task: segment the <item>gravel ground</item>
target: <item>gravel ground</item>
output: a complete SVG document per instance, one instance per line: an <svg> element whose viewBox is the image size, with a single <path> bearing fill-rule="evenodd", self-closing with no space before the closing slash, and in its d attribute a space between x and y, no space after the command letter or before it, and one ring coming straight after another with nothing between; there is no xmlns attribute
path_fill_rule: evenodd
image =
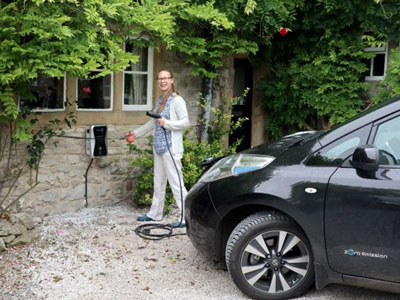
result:
<svg viewBox="0 0 400 300"><path fill-rule="evenodd" d="M211 299L248 299L235 286L230 279L228 273L222 265L217 265L198 254L186 235L178 235L158 241L145 240L137 236L133 230L137 226L136 217L143 212L123 204L115 206L84 209L75 213L51 216L44 219L40 227L41 235L40 239L30 245L14 248L0 254L0 299L87 299ZM312 290L298 299L330 299L367 300L378 299L389 300L400 299L397 295L383 293L351 287L332 285L320 291ZM169 216L162 222L169 223L176 220ZM178 229L173 233L184 233L186 229Z"/></svg>

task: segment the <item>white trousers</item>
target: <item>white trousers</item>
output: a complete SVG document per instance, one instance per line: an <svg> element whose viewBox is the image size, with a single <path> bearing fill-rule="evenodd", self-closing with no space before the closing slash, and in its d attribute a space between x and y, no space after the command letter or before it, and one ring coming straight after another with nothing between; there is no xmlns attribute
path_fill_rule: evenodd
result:
<svg viewBox="0 0 400 300"><path fill-rule="evenodd" d="M179 173L179 177L176 169L173 161L172 161L170 153L168 151L160 155L154 152L154 190L152 204L147 216L157 221L163 218L164 203L165 199L166 187L167 182L169 183L175 200L180 212L184 213L181 208L184 207L184 200L187 194L187 191L183 183L182 166L181 162L182 154L175 154L173 155L175 163ZM181 184L178 182L180 177ZM181 187L182 189L182 196L181 193Z"/></svg>

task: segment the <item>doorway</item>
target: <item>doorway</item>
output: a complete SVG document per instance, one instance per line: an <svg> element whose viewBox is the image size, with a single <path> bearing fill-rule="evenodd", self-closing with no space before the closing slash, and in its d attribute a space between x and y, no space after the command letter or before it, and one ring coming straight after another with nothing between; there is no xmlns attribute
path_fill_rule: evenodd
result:
<svg viewBox="0 0 400 300"><path fill-rule="evenodd" d="M233 89L234 93L234 97L238 97L237 105L236 103L232 109L232 121L234 122L241 118L249 118L239 128L229 135L229 145L232 145L236 141L241 138L243 139L237 148L237 152L247 149L251 147L251 124L253 85L253 69L248 59L234 59L234 85ZM251 88L244 98L243 94L246 88Z"/></svg>

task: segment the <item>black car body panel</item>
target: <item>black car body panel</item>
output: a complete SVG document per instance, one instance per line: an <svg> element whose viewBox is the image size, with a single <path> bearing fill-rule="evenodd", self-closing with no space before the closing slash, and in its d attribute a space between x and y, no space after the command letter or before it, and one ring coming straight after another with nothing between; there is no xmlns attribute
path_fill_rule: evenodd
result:
<svg viewBox="0 0 400 300"><path fill-rule="evenodd" d="M393 160L392 165L381 164L377 172L365 172L352 166L350 162L352 153L357 146L376 143L386 145L385 134L394 128L390 120L400 124L400 98L395 98L384 103L352 120L338 128L327 132L305 132L285 137L275 142L262 145L242 152L246 154L262 154L276 157L269 165L259 170L216 180L208 183L198 182L190 191L185 201L187 232L192 242L199 250L215 260L220 260L224 257L226 244L230 234L236 225L247 216L259 211L275 211L290 217L306 235L311 245L315 263L317 289L331 282L344 283L400 292L400 257L398 253L400 245L400 158L385 154L385 150L380 150L389 161ZM383 134L377 135L380 127ZM398 146L394 142L391 149ZM400 141L400 130L397 135Z"/></svg>
<svg viewBox="0 0 400 300"><path fill-rule="evenodd" d="M391 281L400 282L400 274L399 270L400 262L399 252L400 246L400 188L395 189L394 184L400 185L400 169L394 170L382 170L373 178L358 177L354 168L339 168L331 178L326 198L326 238L329 263L332 269L341 273Z"/></svg>

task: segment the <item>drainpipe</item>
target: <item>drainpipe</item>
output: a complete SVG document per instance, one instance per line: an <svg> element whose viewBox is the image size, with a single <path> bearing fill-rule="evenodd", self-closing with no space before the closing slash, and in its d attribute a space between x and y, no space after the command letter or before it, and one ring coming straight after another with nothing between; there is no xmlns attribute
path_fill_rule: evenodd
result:
<svg viewBox="0 0 400 300"><path fill-rule="evenodd" d="M213 94L213 78L205 78L204 81L204 91L203 93L205 101L203 116L203 125L201 128L201 132L200 137L202 142L203 141L208 142L208 131L211 115L212 98Z"/></svg>

